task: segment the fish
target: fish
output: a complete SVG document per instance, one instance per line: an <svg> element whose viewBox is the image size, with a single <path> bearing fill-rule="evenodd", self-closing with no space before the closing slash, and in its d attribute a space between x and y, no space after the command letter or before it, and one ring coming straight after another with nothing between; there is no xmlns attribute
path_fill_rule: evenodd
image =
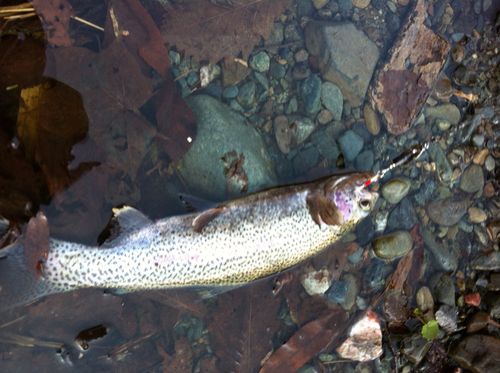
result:
<svg viewBox="0 0 500 373"><path fill-rule="evenodd" d="M29 303L44 296L87 288L114 289L121 293L155 289L184 288L199 288L230 289L278 273L296 265L324 250L371 213L379 194L362 187L374 174L368 171L353 171L332 175L311 181L268 188L227 201L204 211L152 221L138 210L129 206L113 209L111 238L97 247L50 238L50 251L42 264L43 272L37 281L30 272L24 258L24 245L15 242L3 250L0 260L0 310L5 310Z"/></svg>

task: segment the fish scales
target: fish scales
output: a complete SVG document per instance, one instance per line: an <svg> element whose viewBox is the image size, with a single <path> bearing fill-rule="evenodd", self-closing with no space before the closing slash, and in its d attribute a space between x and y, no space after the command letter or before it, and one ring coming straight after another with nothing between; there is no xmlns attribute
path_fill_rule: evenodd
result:
<svg viewBox="0 0 500 373"><path fill-rule="evenodd" d="M276 273L299 263L325 249L369 213L377 198L377 194L357 188L374 174L368 172L356 172L345 176L329 177L312 182L268 189L229 201L207 212L168 218L135 227L127 234L103 249L51 239L51 248L45 264L42 278L37 283L38 289L23 298L62 292L88 287L121 289L128 292L142 290L205 285L220 286L246 283ZM327 196L342 215L342 224L328 224L312 217L311 195ZM139 214L140 219L147 219L134 209L127 208L120 214ZM369 201L369 208L361 211L358 205L362 201ZM195 228L198 223L207 217L200 230Z"/></svg>

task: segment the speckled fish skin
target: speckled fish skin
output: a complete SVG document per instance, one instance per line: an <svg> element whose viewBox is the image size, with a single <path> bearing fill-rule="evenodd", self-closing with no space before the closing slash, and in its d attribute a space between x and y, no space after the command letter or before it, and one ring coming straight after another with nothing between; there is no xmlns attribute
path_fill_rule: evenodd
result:
<svg viewBox="0 0 500 373"><path fill-rule="evenodd" d="M327 177L310 182L267 189L223 203L214 210L195 214L166 218L153 223L135 209L126 207L118 212L117 219L121 215L130 221L136 217L142 224L136 224L131 231L115 240L106 248L100 249L75 243L51 240L51 246L42 277L29 294L21 294L21 299L9 302L17 305L44 295L91 287L120 289L131 291L205 285L233 285L249 282L289 268L322 251L369 214L378 197L376 193L363 189L361 185L374 175L370 172L353 172ZM331 225L314 222L305 198L312 194L321 194L334 202L342 214L343 225ZM213 211L217 212L199 228L195 229L197 223Z"/></svg>

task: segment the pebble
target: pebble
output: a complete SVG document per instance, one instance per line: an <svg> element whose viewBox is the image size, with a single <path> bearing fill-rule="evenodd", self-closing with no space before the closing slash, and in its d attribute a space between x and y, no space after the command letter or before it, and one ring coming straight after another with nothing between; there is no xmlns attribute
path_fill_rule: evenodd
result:
<svg viewBox="0 0 500 373"><path fill-rule="evenodd" d="M359 286L358 282L356 278L353 274L347 273L343 276L342 280L347 283L348 287L344 301L340 302L341 307L348 312L352 308L355 303L357 297L359 292Z"/></svg>
<svg viewBox="0 0 500 373"><path fill-rule="evenodd" d="M274 46L279 45L283 42L284 36L283 32L284 30L284 26L280 23L275 22L272 27L271 32L269 37L264 43L265 46Z"/></svg>
<svg viewBox="0 0 500 373"><path fill-rule="evenodd" d="M328 110L321 110L317 117L318 122L323 125L328 123L332 121L333 120L333 116L331 112Z"/></svg>
<svg viewBox="0 0 500 373"><path fill-rule="evenodd" d="M430 310L433 315L434 307L434 300L432 294L430 290L427 286L423 286L417 291L416 298L419 310L424 314Z"/></svg>
<svg viewBox="0 0 500 373"><path fill-rule="evenodd" d="M396 5L390 0L389 0L386 2L387 6L391 12L395 13L397 10Z"/></svg>
<svg viewBox="0 0 500 373"><path fill-rule="evenodd" d="M324 81L321 86L321 101L326 108L330 111L333 116L334 120L340 121L342 116L343 104L343 96L341 91L339 87L329 81Z"/></svg>
<svg viewBox="0 0 500 373"><path fill-rule="evenodd" d="M253 56L252 57L250 61L250 67L255 70L259 72L264 72L270 69L270 60L269 56L264 52L262 51L257 54Z"/></svg>
<svg viewBox="0 0 500 373"><path fill-rule="evenodd" d="M473 159L473 163L480 165L483 165L485 162L486 157L489 153L489 150L487 149L482 149L474 155Z"/></svg>
<svg viewBox="0 0 500 373"><path fill-rule="evenodd" d="M413 245L412 237L409 232L403 231L398 231L388 235L376 238L371 245L374 252L379 258L384 259L393 259L404 255L409 252Z"/></svg>
<svg viewBox="0 0 500 373"><path fill-rule="evenodd" d="M347 130L338 140L339 144L343 155L346 161L353 161L357 156L363 147L364 145L363 139L358 134L351 130Z"/></svg>
<svg viewBox="0 0 500 373"><path fill-rule="evenodd" d="M297 143L301 143L307 139L316 128L316 124L311 120L309 118L295 115L291 115L288 119L290 124L294 122L297 126L297 131L296 135Z"/></svg>
<svg viewBox="0 0 500 373"><path fill-rule="evenodd" d="M292 75L295 81L302 80L307 78L311 75L311 71L308 66L303 65L297 65L293 68L292 73Z"/></svg>
<svg viewBox="0 0 500 373"><path fill-rule="evenodd" d="M492 183L490 182L485 185L483 189L483 196L487 198L489 198L493 196L495 192L495 189Z"/></svg>
<svg viewBox="0 0 500 373"><path fill-rule="evenodd" d="M447 305L442 305L436 313L436 320L441 328L448 333L454 333L457 329L457 323L458 313L457 309L451 306Z"/></svg>
<svg viewBox="0 0 500 373"><path fill-rule="evenodd" d="M378 135L380 131L381 126L380 124L380 120L378 114L372 109L370 105L366 104L364 107L364 116L366 124L366 126L369 132L374 136Z"/></svg>
<svg viewBox="0 0 500 373"><path fill-rule="evenodd" d="M429 203L427 206L427 213L430 219L435 223L444 226L451 226L457 224L460 220L466 213L469 206L469 201L465 199L455 199L451 197L435 202Z"/></svg>
<svg viewBox="0 0 500 373"><path fill-rule="evenodd" d="M455 307L455 289L453 281L449 275L445 273L446 274L440 274L436 283L434 287L434 293L436 302L441 303L447 305L451 307Z"/></svg>
<svg viewBox="0 0 500 373"><path fill-rule="evenodd" d="M293 113L297 112L298 108L298 102L296 98L297 97L292 97L286 107L286 114L289 115Z"/></svg>
<svg viewBox="0 0 500 373"><path fill-rule="evenodd" d="M326 268L316 271L314 269L310 270L305 274L301 278L301 283L304 288L309 295L321 295L325 293L329 289L332 284L332 279L330 274Z"/></svg>
<svg viewBox="0 0 500 373"><path fill-rule="evenodd" d="M325 294L328 301L334 303L340 303L344 301L346 297L348 288L348 283L344 281L333 281L330 287Z"/></svg>
<svg viewBox="0 0 500 373"><path fill-rule="evenodd" d="M224 98L231 99L229 98L234 98L237 96L239 91L238 86L234 85L234 86L227 87L223 90L222 95Z"/></svg>
<svg viewBox="0 0 500 373"><path fill-rule="evenodd" d="M454 348L450 351L450 356L459 363L462 367L475 373L497 373L500 365L500 340L492 336L477 334L472 334L464 338L454 345Z"/></svg>
<svg viewBox="0 0 500 373"><path fill-rule="evenodd" d="M391 32L396 32L400 29L401 25L401 21L398 16L397 14L390 12L392 13L387 13L386 19L387 29ZM391 4L395 6L391 1L388 1L388 4Z"/></svg>
<svg viewBox="0 0 500 373"><path fill-rule="evenodd" d="M314 132L311 137L313 144L318 148L321 155L327 159L330 164L335 164L340 154L340 150L335 139L333 132L336 129L330 125L326 128L322 128L319 130Z"/></svg>
<svg viewBox="0 0 500 373"><path fill-rule="evenodd" d="M363 122L355 122L351 129L359 135L360 135L363 140L365 144L370 142L372 138L372 136L367 129L365 123Z"/></svg>
<svg viewBox="0 0 500 373"><path fill-rule="evenodd" d="M279 148L284 155L290 153L290 144L292 137L292 133L289 127L288 121L285 116L277 116L274 121L274 130L277 143Z"/></svg>
<svg viewBox="0 0 500 373"><path fill-rule="evenodd" d="M356 233L357 241L361 246L365 245L370 242L374 235L374 228L373 219L369 216L368 216L359 223L356 227Z"/></svg>
<svg viewBox="0 0 500 373"><path fill-rule="evenodd" d="M472 207L468 209L468 211L469 219L474 223L481 223L485 221L486 221L487 217L486 213L481 209L474 207Z"/></svg>
<svg viewBox="0 0 500 373"><path fill-rule="evenodd" d="M411 185L409 181L405 179L396 178L389 181L383 185L382 190L382 194L387 201L388 202L393 205L398 203L408 194Z"/></svg>
<svg viewBox="0 0 500 373"><path fill-rule="evenodd" d="M460 187L464 192L474 193L478 191L483 189L484 183L484 177L482 168L476 164L472 164L465 170L460 181Z"/></svg>
<svg viewBox="0 0 500 373"><path fill-rule="evenodd" d="M321 80L317 74L314 74L304 80L302 84L301 90L302 96L304 103L304 107L307 113L315 115L320 109L321 105L320 101L321 93L321 87L322 85Z"/></svg>
<svg viewBox="0 0 500 373"><path fill-rule="evenodd" d="M316 9L320 9L324 7L328 2L330 0L312 0L312 2L314 6Z"/></svg>
<svg viewBox="0 0 500 373"><path fill-rule="evenodd" d="M473 260L472 259L471 265L473 269L478 270L485 271L496 270L500 269L500 251L494 251L487 254L482 254Z"/></svg>
<svg viewBox="0 0 500 373"><path fill-rule="evenodd" d="M404 338L402 345L401 352L411 363L415 364L419 364L428 352L432 345L432 341L429 341L424 338L421 333L421 328L419 327L408 337Z"/></svg>
<svg viewBox="0 0 500 373"><path fill-rule="evenodd" d="M295 53L294 56L295 61L299 63L302 62L304 62L308 60L309 54L305 49L301 49Z"/></svg>
<svg viewBox="0 0 500 373"><path fill-rule="evenodd" d="M486 326L488 325L488 320L489 322L490 317L487 312L483 311L479 311L473 315L468 318L466 322L466 333L474 333L482 329Z"/></svg>
<svg viewBox="0 0 500 373"><path fill-rule="evenodd" d="M372 151L370 150L366 150L358 155L356 158L355 165L356 165L356 169L362 171L368 171L372 169L374 162L374 155Z"/></svg>
<svg viewBox="0 0 500 373"><path fill-rule="evenodd" d="M384 262L375 257L371 259L370 263L366 269L364 276L365 280L371 288L376 288L384 284Z"/></svg>
<svg viewBox="0 0 500 373"><path fill-rule="evenodd" d="M294 159L293 162L294 167L295 175L301 175L305 173L316 165L318 161L319 155L318 147L312 146L302 150Z"/></svg>
<svg viewBox="0 0 500 373"><path fill-rule="evenodd" d="M284 77L286 73L286 69L284 66L273 60L270 65L270 75L274 78L278 80Z"/></svg>
<svg viewBox="0 0 500 373"><path fill-rule="evenodd" d="M348 11L352 9L352 5L351 0L339 0L338 3L340 10L344 11Z"/></svg>
<svg viewBox="0 0 500 373"><path fill-rule="evenodd" d="M355 7L362 9L366 8L369 5L371 0L351 0L352 5Z"/></svg>
<svg viewBox="0 0 500 373"><path fill-rule="evenodd" d="M431 263L439 269L446 271L453 271L457 269L458 263L458 259L454 252L451 248L446 245L443 245L437 242L433 234L429 230L424 228L422 231L422 236L427 249L431 252L435 259L436 260Z"/></svg>
<svg viewBox="0 0 500 373"><path fill-rule="evenodd" d="M494 170L496 166L494 158L490 155L488 155L485 160L485 166L486 170L490 172Z"/></svg>
<svg viewBox="0 0 500 373"><path fill-rule="evenodd" d="M451 103L440 105L433 107L428 107L425 111L426 117L445 120L449 122L454 125L456 125L459 123L461 116L460 111L456 105Z"/></svg>
<svg viewBox="0 0 500 373"><path fill-rule="evenodd" d="M260 73L255 71L253 74L253 77L257 83L259 83L266 92L269 88L269 84L267 79L264 75Z"/></svg>
<svg viewBox="0 0 500 373"><path fill-rule="evenodd" d="M378 235L384 232L387 226L388 216L388 211L379 211L376 215L374 221L375 231Z"/></svg>
<svg viewBox="0 0 500 373"><path fill-rule="evenodd" d="M429 148L428 152L431 158L435 163L437 172L440 179L443 183L449 183L453 176L453 169L449 160L446 156L441 146L437 143L432 143Z"/></svg>
<svg viewBox="0 0 500 373"><path fill-rule="evenodd" d="M388 228L392 230L403 230L410 231L415 225L419 223L417 215L413 206L408 198L403 198L393 211L390 213L388 221Z"/></svg>
<svg viewBox="0 0 500 373"><path fill-rule="evenodd" d="M242 107L248 107L252 106L254 98L256 91L256 85L254 81L250 80L245 83L239 88L239 92L237 97L238 103L242 105Z"/></svg>

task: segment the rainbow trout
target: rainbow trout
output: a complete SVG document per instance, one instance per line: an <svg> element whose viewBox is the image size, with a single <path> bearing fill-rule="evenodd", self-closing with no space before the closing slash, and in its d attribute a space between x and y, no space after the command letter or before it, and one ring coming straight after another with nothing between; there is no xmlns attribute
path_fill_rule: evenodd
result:
<svg viewBox="0 0 500 373"><path fill-rule="evenodd" d="M266 189L231 200L205 211L188 215L170 217L154 222L138 211L130 207L114 209L113 221L119 234L113 239L99 247L92 247L76 243L51 239L49 252L41 278L37 282L29 272L24 257L23 246L15 243L1 252L7 253L0 261L0 309L7 309L24 304L46 295L84 288L99 288L120 289L124 292L194 286L228 287L240 285L287 269L313 256L326 248L370 213L378 198L377 193L366 190L363 186L374 174L370 172L351 172L326 177L312 181Z"/></svg>

